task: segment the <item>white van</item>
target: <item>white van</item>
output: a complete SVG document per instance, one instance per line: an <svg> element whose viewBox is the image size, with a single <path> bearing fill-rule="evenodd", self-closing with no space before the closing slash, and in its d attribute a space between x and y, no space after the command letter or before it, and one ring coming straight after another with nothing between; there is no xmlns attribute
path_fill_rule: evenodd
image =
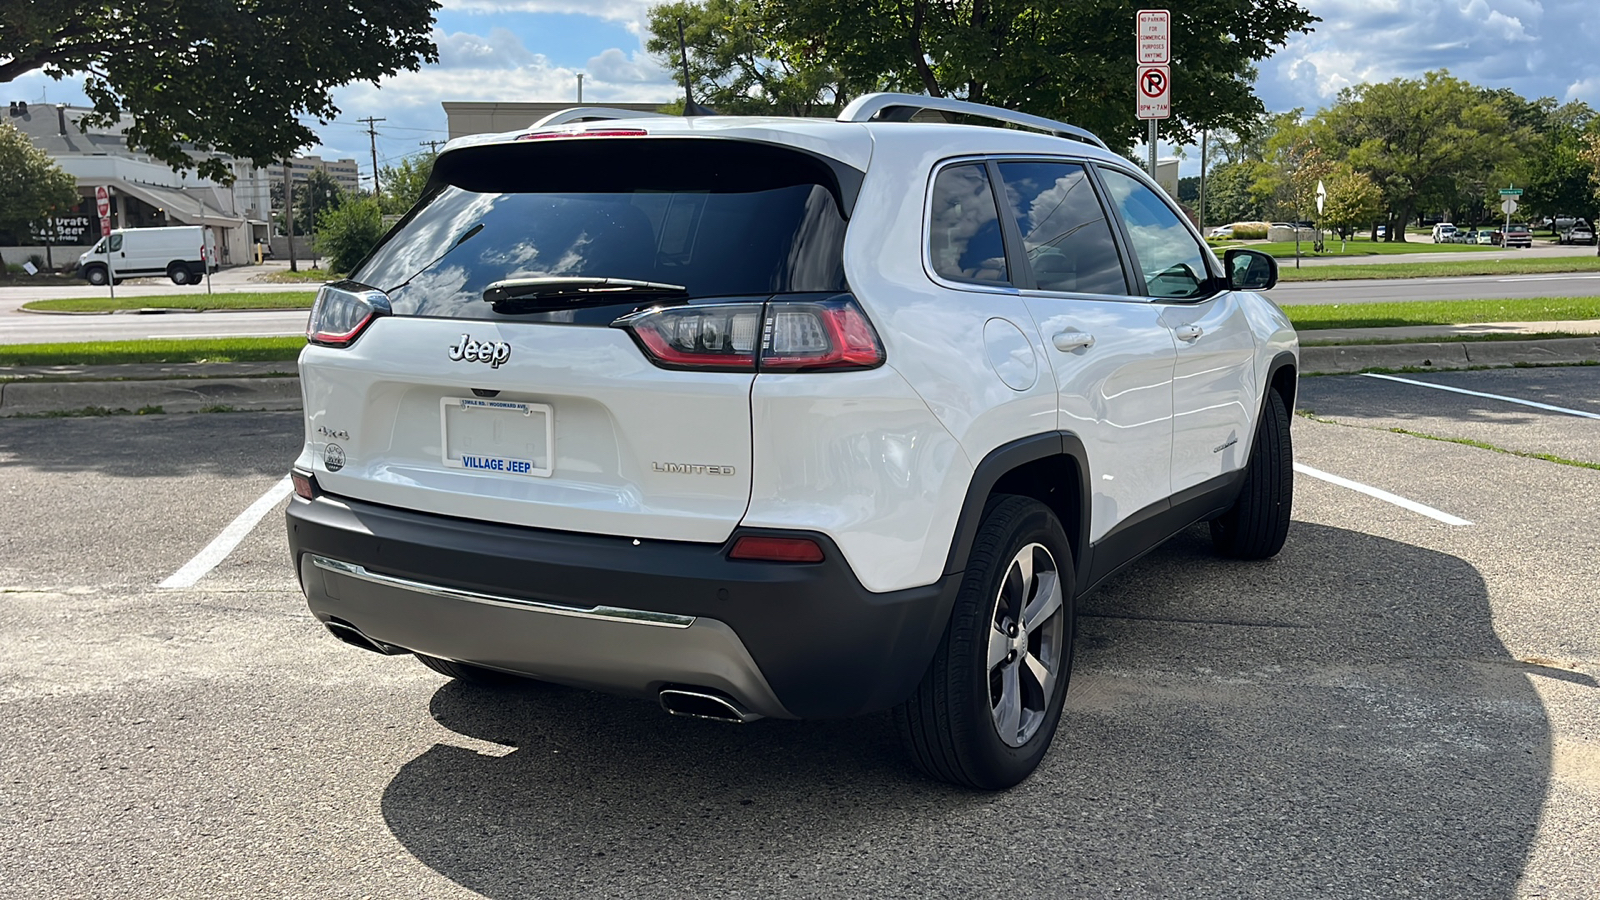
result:
<svg viewBox="0 0 1600 900"><path fill-rule="evenodd" d="M214 232L203 226L178 226L125 229L116 229L79 257L76 271L91 284L102 285L109 279L119 284L124 278L165 275L178 285L200 282L207 270L216 271L216 242Z"/></svg>

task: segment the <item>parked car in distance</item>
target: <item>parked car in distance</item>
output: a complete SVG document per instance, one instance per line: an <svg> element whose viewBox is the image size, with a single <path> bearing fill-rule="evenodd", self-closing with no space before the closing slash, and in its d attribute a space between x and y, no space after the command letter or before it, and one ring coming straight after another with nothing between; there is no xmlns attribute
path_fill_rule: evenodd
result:
<svg viewBox="0 0 1600 900"><path fill-rule="evenodd" d="M1558 243L1576 245L1580 244L1587 245L1593 245L1597 242L1595 232L1592 226L1579 219L1576 223L1561 233L1558 238Z"/></svg>
<svg viewBox="0 0 1600 900"><path fill-rule="evenodd" d="M1233 235L1233 224L1228 224L1215 228L1210 232L1209 237L1216 238L1231 238Z"/></svg>
<svg viewBox="0 0 1600 900"><path fill-rule="evenodd" d="M129 277L166 276L179 285L200 283L208 269L217 271L216 234L204 226L160 227L115 229L80 256L76 264L77 273L92 285L104 285L109 279L116 284Z"/></svg>
<svg viewBox="0 0 1600 900"><path fill-rule="evenodd" d="M1531 231L1527 223L1510 223L1496 243L1509 248L1532 248L1532 236Z"/></svg>
<svg viewBox="0 0 1600 900"><path fill-rule="evenodd" d="M1387 230L1386 225L1378 225L1376 228L1376 235L1379 240L1385 239L1387 235Z"/></svg>
<svg viewBox="0 0 1600 900"><path fill-rule="evenodd" d="M1560 235L1582 220L1576 217L1570 216L1557 216L1547 222L1553 234Z"/></svg>
<svg viewBox="0 0 1600 900"><path fill-rule="evenodd" d="M1475 243L1479 245L1492 245L1496 243L1495 236L1495 232L1488 230L1481 230L1476 233L1476 238Z"/></svg>
<svg viewBox="0 0 1600 900"><path fill-rule="evenodd" d="M1447 222L1441 222L1433 226L1431 236L1434 243L1450 243L1456 240L1455 236L1458 230L1454 224Z"/></svg>

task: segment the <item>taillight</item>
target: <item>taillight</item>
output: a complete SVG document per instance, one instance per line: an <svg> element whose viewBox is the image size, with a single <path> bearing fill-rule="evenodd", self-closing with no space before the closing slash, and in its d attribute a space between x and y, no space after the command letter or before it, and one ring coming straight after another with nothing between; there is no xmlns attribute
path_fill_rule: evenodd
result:
<svg viewBox="0 0 1600 900"><path fill-rule="evenodd" d="M875 330L853 298L843 295L821 300L775 299L762 303L735 303L652 308L618 319L613 325L630 331L652 362L667 368L703 369L731 371L772 370L794 372L875 368L886 358Z"/></svg>
<svg viewBox="0 0 1600 900"><path fill-rule="evenodd" d="M335 347L345 347L352 343L375 318L389 314L391 310L389 300L383 292L352 281L345 281L326 285L319 289L308 323L307 338L311 343Z"/></svg>
<svg viewBox="0 0 1600 900"><path fill-rule="evenodd" d="M316 499L319 492L314 476L297 470L291 470L290 477L295 493L302 498L308 500Z"/></svg>

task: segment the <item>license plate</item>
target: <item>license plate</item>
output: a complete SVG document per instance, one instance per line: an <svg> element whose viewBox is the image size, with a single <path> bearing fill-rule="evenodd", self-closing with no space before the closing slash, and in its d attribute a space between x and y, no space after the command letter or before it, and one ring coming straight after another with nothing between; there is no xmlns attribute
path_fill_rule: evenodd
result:
<svg viewBox="0 0 1600 900"><path fill-rule="evenodd" d="M551 406L543 404L447 397L441 400L443 462L446 466L484 473L547 477L552 473L551 449L553 445Z"/></svg>

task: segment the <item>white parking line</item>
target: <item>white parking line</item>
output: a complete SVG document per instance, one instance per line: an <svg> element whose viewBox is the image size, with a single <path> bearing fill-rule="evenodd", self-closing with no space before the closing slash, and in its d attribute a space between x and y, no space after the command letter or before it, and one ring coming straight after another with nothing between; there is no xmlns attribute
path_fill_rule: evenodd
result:
<svg viewBox="0 0 1600 900"><path fill-rule="evenodd" d="M1363 373L1369 377L1473 396L1513 403L1585 418L1600 419L1600 414L1567 408L1501 395L1480 392L1444 385L1376 373Z"/></svg>
<svg viewBox="0 0 1600 900"><path fill-rule="evenodd" d="M286 477L275 484L244 511L190 561L158 585L161 589L182 589L191 587L228 556L261 519L293 490L290 479Z"/></svg>
<svg viewBox="0 0 1600 900"><path fill-rule="evenodd" d="M1563 280L1587 280L1600 279L1600 275L1555 274L1557 275L1543 275L1520 277L1508 277L1497 279L1497 283L1529 282Z"/></svg>
<svg viewBox="0 0 1600 900"><path fill-rule="evenodd" d="M1296 462L1293 467L1296 472L1362 493L1420 514L1452 526L1461 526L1472 525L1470 521L1443 512L1425 505L1371 486L1340 477Z"/></svg>

